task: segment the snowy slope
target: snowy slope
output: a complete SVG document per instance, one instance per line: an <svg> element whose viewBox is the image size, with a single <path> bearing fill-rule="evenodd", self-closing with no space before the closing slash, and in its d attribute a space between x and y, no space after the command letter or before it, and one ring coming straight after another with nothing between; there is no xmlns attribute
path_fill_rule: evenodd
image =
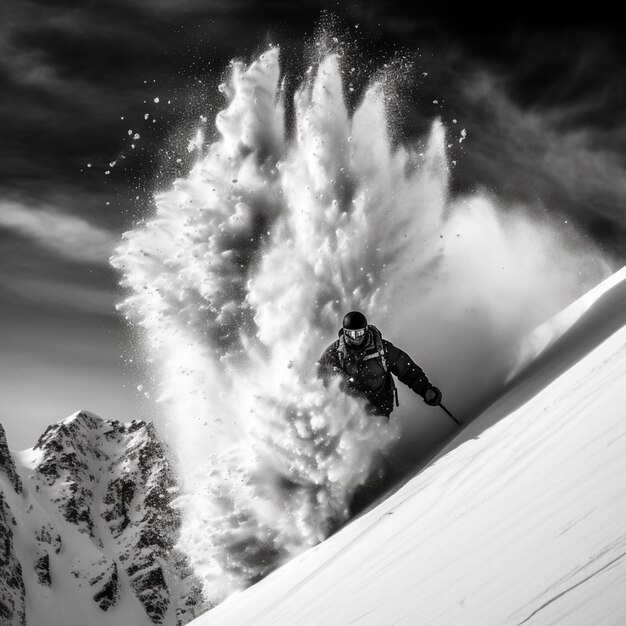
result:
<svg viewBox="0 0 626 626"><path fill-rule="evenodd" d="M516 374L525 366L557 341L584 316L591 307L599 307L602 299L606 297L606 293L616 293L620 291L612 289L626 278L626 266L592 289L558 314L541 325L524 340L520 349L518 365L511 373L511 377ZM603 325L598 325L597 312L594 327L600 331ZM613 313L613 307L609 306L609 316ZM620 317L616 316L616 322Z"/></svg>
<svg viewBox="0 0 626 626"><path fill-rule="evenodd" d="M193 622L194 626L224 625L371 624L511 625L522 624L626 624L626 479L626 270L621 271L561 316L560 330L535 350L539 355L519 374L499 400L456 437L431 464L387 500L321 544L287 564L251 588L231 598ZM550 327L559 328L559 318Z"/></svg>

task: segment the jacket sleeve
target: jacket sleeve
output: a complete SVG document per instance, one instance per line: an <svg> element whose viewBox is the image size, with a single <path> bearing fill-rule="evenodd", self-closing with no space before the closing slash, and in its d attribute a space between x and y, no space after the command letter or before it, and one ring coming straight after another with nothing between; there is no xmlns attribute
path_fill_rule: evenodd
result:
<svg viewBox="0 0 626 626"><path fill-rule="evenodd" d="M421 368L403 351L392 344L391 342L385 341L389 363L390 371L397 376L400 381L410 387L414 392L423 397L427 389L431 386L428 378Z"/></svg>
<svg viewBox="0 0 626 626"><path fill-rule="evenodd" d="M337 352L337 342L335 342L326 349L317 363L317 376L322 380L325 385L328 385L332 377L342 373Z"/></svg>

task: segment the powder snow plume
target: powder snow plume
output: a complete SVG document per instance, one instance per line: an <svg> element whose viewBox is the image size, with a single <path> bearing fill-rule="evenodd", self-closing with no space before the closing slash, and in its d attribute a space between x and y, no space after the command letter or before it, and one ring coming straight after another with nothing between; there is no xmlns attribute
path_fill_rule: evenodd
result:
<svg viewBox="0 0 626 626"><path fill-rule="evenodd" d="M315 375L315 362L333 339L345 311L359 309L430 372L446 378L446 392L465 402L490 374L475 375L477 354L487 353L494 372L512 359L509 347L536 323L610 271L592 252L580 252L561 231L547 224L538 227L520 210L500 217L495 203L483 196L449 199L445 128L437 120L420 146L392 147L383 81L372 81L354 112L349 112L343 97L341 59L333 53L323 57L294 96L294 136L286 136L284 95L279 76L279 50L273 46L249 66L233 61L228 80L221 88L229 103L216 117L217 139L205 148L187 177L156 196L154 215L125 235L112 261L130 295L119 307L140 332L160 397L165 429L179 458L186 495L178 501L184 520L180 547L188 553L213 603L258 579L280 563L319 542L348 517L350 499L400 434L401 419L385 423L366 415L360 402L341 393L336 385L326 390ZM445 339L454 338L454 350Z"/></svg>

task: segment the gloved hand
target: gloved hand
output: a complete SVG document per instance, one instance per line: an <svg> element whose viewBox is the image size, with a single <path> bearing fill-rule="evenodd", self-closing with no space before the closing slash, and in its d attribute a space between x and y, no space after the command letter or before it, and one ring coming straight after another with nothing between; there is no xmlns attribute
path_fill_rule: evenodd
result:
<svg viewBox="0 0 626 626"><path fill-rule="evenodd" d="M437 406L440 404L442 397L442 393L437 387L431 386L424 392L424 400L427 405L432 406Z"/></svg>

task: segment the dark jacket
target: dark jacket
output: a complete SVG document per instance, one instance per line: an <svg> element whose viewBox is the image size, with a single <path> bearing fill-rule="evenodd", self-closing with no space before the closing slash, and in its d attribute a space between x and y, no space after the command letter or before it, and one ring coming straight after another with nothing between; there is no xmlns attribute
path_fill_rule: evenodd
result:
<svg viewBox="0 0 626 626"><path fill-rule="evenodd" d="M368 336L362 346L353 347L346 344L345 357L341 359L339 352L343 330L339 330L340 338L327 348L318 362L318 374L327 385L332 377L338 375L342 377L341 389L347 393L366 399L368 411L372 414L389 416L393 409L395 394L395 385L391 374L396 375L400 381L408 386L419 395L423 397L425 392L430 386L429 380L420 367L403 351L388 341L382 339L386 354L388 369L386 373L380 358L366 358L377 352L372 330L368 330Z"/></svg>

